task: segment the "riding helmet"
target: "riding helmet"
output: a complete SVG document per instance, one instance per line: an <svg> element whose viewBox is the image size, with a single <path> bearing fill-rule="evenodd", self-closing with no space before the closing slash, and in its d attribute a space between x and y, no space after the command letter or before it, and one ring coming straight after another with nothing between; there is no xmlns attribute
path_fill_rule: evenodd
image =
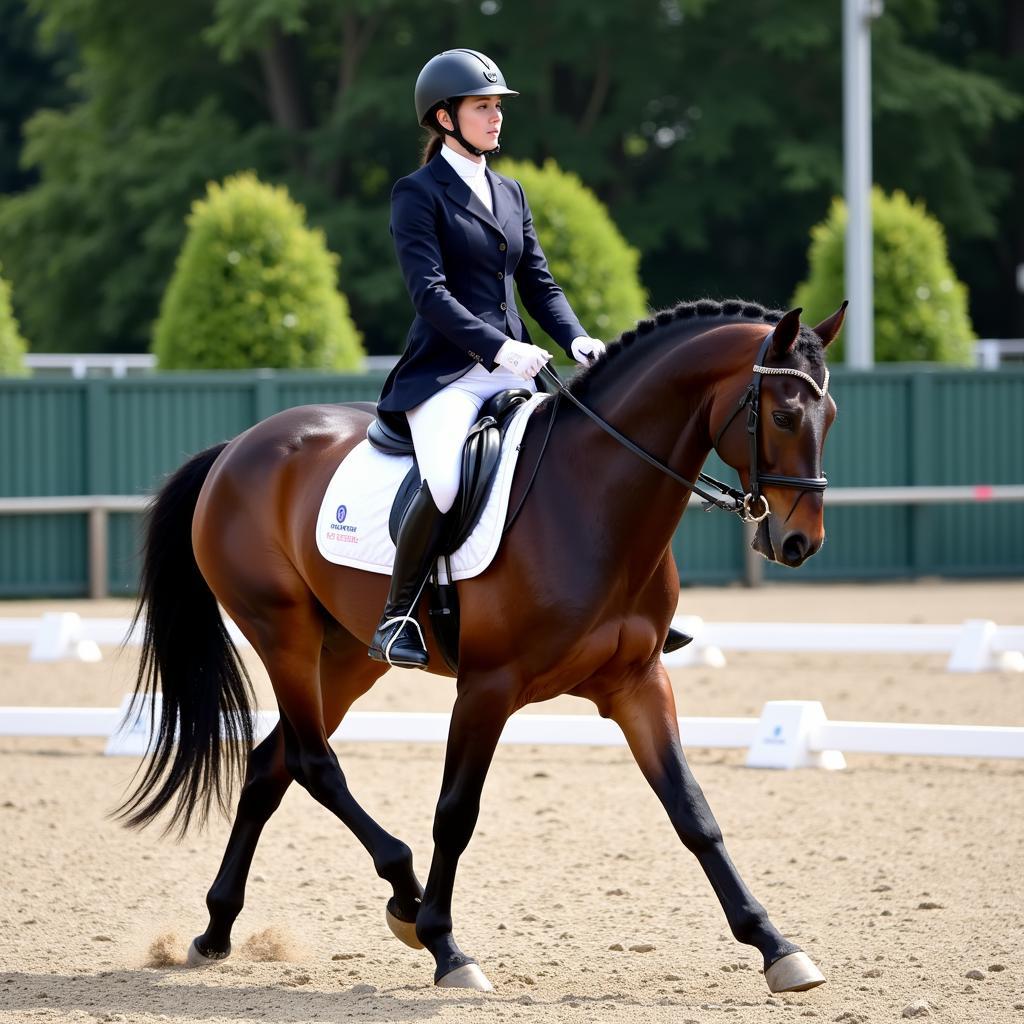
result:
<svg viewBox="0 0 1024 1024"><path fill-rule="evenodd" d="M445 51L435 56L422 68L415 85L415 102L417 118L421 125L425 125L429 114L439 104L452 98L476 95L520 95L516 91L509 89L499 68L484 54L471 49L460 48Z"/></svg>

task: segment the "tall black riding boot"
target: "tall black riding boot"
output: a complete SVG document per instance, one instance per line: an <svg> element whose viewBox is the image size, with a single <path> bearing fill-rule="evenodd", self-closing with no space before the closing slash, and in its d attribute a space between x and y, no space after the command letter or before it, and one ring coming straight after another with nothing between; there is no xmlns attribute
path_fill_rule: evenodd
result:
<svg viewBox="0 0 1024 1024"><path fill-rule="evenodd" d="M407 508L398 531L397 547L389 595L380 621L369 648L369 657L399 667L425 667L429 661L422 632L415 616L417 604L424 584L438 555L446 521L445 515L438 510L425 480Z"/></svg>

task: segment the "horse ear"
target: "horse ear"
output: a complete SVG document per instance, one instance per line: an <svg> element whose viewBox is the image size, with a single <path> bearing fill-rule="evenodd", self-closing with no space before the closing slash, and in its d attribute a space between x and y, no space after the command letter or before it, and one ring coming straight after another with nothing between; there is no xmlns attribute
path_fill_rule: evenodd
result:
<svg viewBox="0 0 1024 1024"><path fill-rule="evenodd" d="M844 300L838 310L831 316L812 329L821 339L823 347L828 346L838 334L843 324L848 301Z"/></svg>
<svg viewBox="0 0 1024 1024"><path fill-rule="evenodd" d="M773 330L772 352L775 356L780 357L786 355L792 348L799 334L800 326L799 318L803 308L798 307L786 313Z"/></svg>

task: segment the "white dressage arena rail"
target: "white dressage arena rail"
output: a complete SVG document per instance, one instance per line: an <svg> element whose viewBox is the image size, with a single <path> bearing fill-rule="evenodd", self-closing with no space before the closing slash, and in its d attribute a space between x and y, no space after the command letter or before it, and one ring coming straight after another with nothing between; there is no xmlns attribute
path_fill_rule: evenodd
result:
<svg viewBox="0 0 1024 1024"><path fill-rule="evenodd" d="M684 747L748 748L746 763L750 767L791 769L800 767L845 768L843 751L863 753L1024 759L1024 728L829 721L819 701L775 701L766 703L760 718L679 718L680 735ZM135 714L128 719L131 697L126 695L119 708L61 708L15 707L0 708L0 736L94 736L107 738L106 754L140 756L148 749L150 734L150 705L148 699L140 702ZM505 744L623 746L626 742L619 728L610 721L590 715L519 714L508 721L500 741ZM449 715L439 713L351 712L331 738L337 742L446 742L450 721ZM266 735L278 720L275 712L257 712L255 726L258 739Z"/></svg>
<svg viewBox="0 0 1024 1024"><path fill-rule="evenodd" d="M0 515L27 515L65 513L86 513L88 518L89 597L106 598L109 588L108 576L109 518L110 513L143 512L153 496L145 495L78 495L72 496L0 498ZM970 485L935 486L830 488L824 497L828 506L873 505L912 505L962 503L977 504L1024 501L1024 484L1005 485L976 484ZM759 585L763 578L764 561L749 548L753 527L748 523L744 531L745 580L749 586ZM703 504L699 497L691 495L690 502L696 506Z"/></svg>
<svg viewBox="0 0 1024 1024"><path fill-rule="evenodd" d="M845 767L843 752L996 758L1024 758L1024 728L828 721L821 703L814 701L770 701L759 718L679 718L682 741L686 746L748 748L747 764L752 767ZM948 652L950 671L1020 670L1024 663L1024 627L1001 628L986 620L971 620L959 626L794 624L790 623L704 623L696 617L676 617L675 624L696 636L692 645L664 658L666 664L724 664L721 648L764 651L839 651ZM126 696L120 708L0 708L0 736L106 736L108 753L142 755L150 742L148 705L122 730L131 699ZM117 645L125 639L130 620L114 618L85 619L74 613L49 613L40 618L0 619L0 643L28 645L32 661L67 659L100 660L100 645ZM515 715L503 730L502 743L624 745L624 739L616 724L592 715ZM332 738L338 741L444 742L448 735L449 715L352 712ZM257 736L267 735L277 719L276 713L259 712L256 723ZM230 620L228 630L239 646L249 646ZM138 624L128 643L140 644L142 629Z"/></svg>
<svg viewBox="0 0 1024 1024"><path fill-rule="evenodd" d="M1001 627L989 620L968 620L960 624L940 625L894 624L768 623L728 622L706 623L697 616L676 616L673 624L694 637L692 644L663 658L667 667L698 665L720 667L725 664L724 651L946 654L949 672L1024 671L1024 626ZM84 618L76 613L60 612L33 618L0 618L0 644L29 645L29 659L35 661L70 659L97 661L102 658L101 645L118 645L124 641L130 624L127 618ZM237 645L250 646L234 624L228 621L228 631ZM140 624L127 642L137 646L143 637Z"/></svg>

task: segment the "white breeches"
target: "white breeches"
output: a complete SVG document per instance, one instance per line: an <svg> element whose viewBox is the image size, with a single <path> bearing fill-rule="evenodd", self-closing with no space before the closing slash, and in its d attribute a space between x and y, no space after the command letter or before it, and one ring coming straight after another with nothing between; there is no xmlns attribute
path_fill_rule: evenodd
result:
<svg viewBox="0 0 1024 1024"><path fill-rule="evenodd" d="M526 388L536 392L534 380L526 380L500 366L491 374L478 364L460 378L407 412L421 477L427 482L436 505L441 512L447 512L454 503L460 482L462 445L484 402L498 392L511 388Z"/></svg>

